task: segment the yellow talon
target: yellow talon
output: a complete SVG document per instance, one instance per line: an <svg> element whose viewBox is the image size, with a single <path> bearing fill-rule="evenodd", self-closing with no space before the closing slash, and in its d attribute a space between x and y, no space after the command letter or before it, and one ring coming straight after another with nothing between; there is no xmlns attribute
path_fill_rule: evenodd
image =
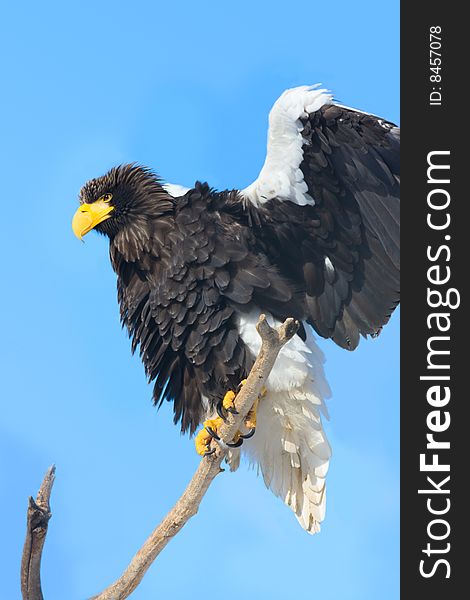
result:
<svg viewBox="0 0 470 600"><path fill-rule="evenodd" d="M201 429L198 433L195 438L195 443L196 451L199 455L204 456L210 449L211 436L205 429Z"/></svg>
<svg viewBox="0 0 470 600"><path fill-rule="evenodd" d="M235 407L234 399L236 398L236 394L232 390L228 390L223 399L222 404L225 410L236 408Z"/></svg>
<svg viewBox="0 0 470 600"><path fill-rule="evenodd" d="M204 456L215 451L211 447L212 438L219 439L219 431L225 419L220 416L215 418L207 420L203 422L203 429L196 434L195 443L196 450L199 455ZM247 415L244 420L244 425L249 431L246 435L238 431L235 435L231 443L225 442L230 446L238 447L243 440L239 438L247 439L253 436L256 428L257 420L257 411L259 399L265 396L267 391L264 386L259 397ZM237 393L229 389L225 394L221 404L224 410L236 413L235 400ZM246 383L246 378L240 382L239 388ZM221 415L218 407L217 412Z"/></svg>
<svg viewBox="0 0 470 600"><path fill-rule="evenodd" d="M205 428L209 428L217 435L223 423L223 419L219 417L213 419L209 419L203 422L204 429Z"/></svg>
<svg viewBox="0 0 470 600"><path fill-rule="evenodd" d="M223 421L220 417L218 417L213 419L209 419L203 422L203 429L200 430L196 436L195 441L196 452L200 455L203 456L212 449L210 447L213 436L207 431L207 428L211 429L213 433L217 436Z"/></svg>

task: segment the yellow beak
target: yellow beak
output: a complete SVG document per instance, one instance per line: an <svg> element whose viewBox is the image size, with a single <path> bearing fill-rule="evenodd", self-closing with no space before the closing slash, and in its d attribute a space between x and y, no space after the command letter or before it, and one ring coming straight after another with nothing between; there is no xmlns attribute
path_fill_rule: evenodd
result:
<svg viewBox="0 0 470 600"><path fill-rule="evenodd" d="M107 219L112 215L108 214L115 208L103 200L99 200L88 205L87 203L80 205L75 214L72 221L72 228L74 233L78 239L82 240L83 236L85 235L100 223Z"/></svg>

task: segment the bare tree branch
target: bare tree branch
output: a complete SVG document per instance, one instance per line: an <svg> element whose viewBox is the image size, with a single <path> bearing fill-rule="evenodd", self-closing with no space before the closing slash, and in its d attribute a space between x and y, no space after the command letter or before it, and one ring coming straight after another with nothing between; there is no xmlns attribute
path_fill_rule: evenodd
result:
<svg viewBox="0 0 470 600"><path fill-rule="evenodd" d="M222 471L221 464L229 449L225 444L220 443L214 453L202 459L195 473L183 494L172 509L155 529L132 559L129 565L121 576L105 590L89 600L124 600L136 589L151 564L168 543L198 511L201 502L212 481ZM222 441L231 441L237 433L244 418L251 409L259 396L281 349L297 332L299 325L294 319L288 319L276 329L268 324L265 316L261 315L256 328L262 340L260 352L244 385L237 395L235 401L238 414L230 414L218 432ZM53 481L55 468L51 467L45 478L35 503L31 497L28 512L28 528L22 563L22 580L23 600L43 600L41 589L39 573L41 554L47 529L47 523L50 516L49 499Z"/></svg>
<svg viewBox="0 0 470 600"><path fill-rule="evenodd" d="M102 592L90 600L124 600L136 589L148 569L158 555L168 543L197 512L202 499L214 478L222 471L221 464L228 450L227 446L219 445L215 453L202 459L197 470L183 494L173 508L156 528L133 558L121 577ZM237 415L231 415L219 432L222 440L229 441L233 439L243 420L255 403L273 367L281 348L291 339L298 329L299 325L294 319L288 319L276 329L271 328L264 315L261 315L256 328L262 340L260 352L244 385L236 397Z"/></svg>
<svg viewBox="0 0 470 600"><path fill-rule="evenodd" d="M40 571L42 553L48 527L48 523L51 516L50 505L50 497L55 477L55 466L51 466L45 475L35 501L31 496L29 500L27 514L27 526L26 537L22 555L21 570L21 590L23 600L43 600L43 596L41 588Z"/></svg>

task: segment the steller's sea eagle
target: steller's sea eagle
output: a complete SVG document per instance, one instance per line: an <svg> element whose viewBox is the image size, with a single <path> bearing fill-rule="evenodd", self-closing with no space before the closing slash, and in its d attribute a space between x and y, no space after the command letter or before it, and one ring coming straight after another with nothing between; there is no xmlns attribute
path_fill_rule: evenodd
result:
<svg viewBox="0 0 470 600"><path fill-rule="evenodd" d="M261 344L255 326L261 312L274 324L293 316L301 323L297 335L283 348L258 403L256 433L253 437L256 414L250 414L245 426L251 430L233 442L229 457L232 468L238 467L240 451L246 451L259 468L267 486L291 508L304 529L311 533L318 532L325 513L325 482L331 450L322 426L321 413L326 414L325 398L330 394L323 370L323 356L314 339L313 331L348 350L355 350L361 336L377 336L399 302L399 128L382 118L337 104L325 89L304 86L285 91L270 111L266 160L256 181L244 190L216 191L197 181L192 189L163 183L151 169L135 165L121 165L84 185L80 193L80 205L73 219L73 230L80 239L93 228L109 238L111 263L116 273L121 318L132 340L132 351L138 348L149 380L154 381L153 398L157 406L165 400L173 401L175 423L180 422L182 431L194 432L202 421L206 427L196 437L196 449L203 455L213 451L213 440L227 410L233 410L234 392L250 371Z"/></svg>

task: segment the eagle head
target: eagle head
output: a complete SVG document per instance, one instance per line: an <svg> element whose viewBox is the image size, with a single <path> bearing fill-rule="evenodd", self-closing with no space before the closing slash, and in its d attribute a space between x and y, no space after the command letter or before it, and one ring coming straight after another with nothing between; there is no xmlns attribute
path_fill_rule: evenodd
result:
<svg viewBox="0 0 470 600"><path fill-rule="evenodd" d="M173 199L162 186L156 174L148 168L133 164L127 164L115 167L99 178L91 179L82 187L79 197L80 205L73 218L72 228L76 236L81 239L90 231L94 229L112 239L121 231L127 227L143 225L148 221L152 220L172 210L173 206Z"/></svg>

